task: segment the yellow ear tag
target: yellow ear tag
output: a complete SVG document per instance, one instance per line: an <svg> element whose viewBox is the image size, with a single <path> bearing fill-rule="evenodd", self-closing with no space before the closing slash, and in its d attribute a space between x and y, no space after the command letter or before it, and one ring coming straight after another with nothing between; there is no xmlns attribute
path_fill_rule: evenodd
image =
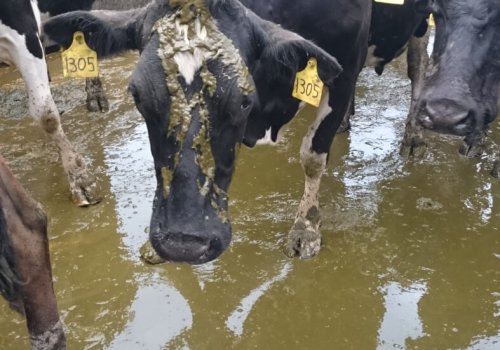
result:
<svg viewBox="0 0 500 350"><path fill-rule="evenodd" d="M380 3L396 5L404 5L404 0L374 0L375 2Z"/></svg>
<svg viewBox="0 0 500 350"><path fill-rule="evenodd" d="M78 78L92 78L98 76L98 61L96 52L88 47L85 41L84 34L78 30L73 36L73 41L70 47L66 50L62 52L63 74L65 77Z"/></svg>
<svg viewBox="0 0 500 350"><path fill-rule="evenodd" d="M432 13L429 17L428 21L428 25L431 27L435 27L435 21L433 16Z"/></svg>
<svg viewBox="0 0 500 350"><path fill-rule="evenodd" d="M323 89L323 82L320 80L317 69L317 60L314 58L310 58L304 70L297 72L294 85L292 96L298 99L314 106L318 107L320 103Z"/></svg>

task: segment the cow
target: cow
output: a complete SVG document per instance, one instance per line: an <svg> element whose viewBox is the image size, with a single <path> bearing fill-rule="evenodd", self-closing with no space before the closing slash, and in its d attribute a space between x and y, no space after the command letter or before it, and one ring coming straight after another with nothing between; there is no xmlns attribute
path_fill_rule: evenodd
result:
<svg viewBox="0 0 500 350"><path fill-rule="evenodd" d="M75 0L71 1L63 0L38 0L38 6L42 14L42 18L49 18L56 15L68 12L80 10L88 11L91 10L120 10L140 8L147 4L152 0L127 0L123 1L115 0ZM105 95L101 79L98 77L85 79L87 96L86 105L88 111L94 112L98 111L105 112L109 110L109 103ZM57 46L51 47L49 42L44 42L44 46L49 46L47 51L51 52L57 49Z"/></svg>
<svg viewBox="0 0 500 350"><path fill-rule="evenodd" d="M65 336L62 323L60 319L53 287L47 232L47 218L40 205L27 193L16 179L0 154L0 293L10 304L12 308L23 314L26 318L30 341L33 349L45 350L52 349L66 349Z"/></svg>
<svg viewBox="0 0 500 350"><path fill-rule="evenodd" d="M45 133L56 143L65 172L67 176L73 200L78 206L86 206L98 202L99 198L96 193L96 183L86 166L83 157L76 152L62 129L59 113L50 92L46 63L42 46L40 40L40 15L35 0L5 0L0 3L0 62L5 62L18 68L26 85L29 98L29 111L34 120L39 123Z"/></svg>
<svg viewBox="0 0 500 350"><path fill-rule="evenodd" d="M481 152L481 147L490 123L495 119L499 111L500 91L500 4L498 0L434 0L430 8L436 21L436 31L433 51L428 72L417 103L418 116L417 121L422 127L438 132L464 137L464 146L460 151L466 155L473 156ZM500 177L500 158L493 169L493 176Z"/></svg>
<svg viewBox="0 0 500 350"><path fill-rule="evenodd" d="M67 13L49 19L44 26L44 32L52 40L66 48L71 42L73 32L84 31L90 47L103 57L127 50L139 50L141 54L129 84L129 89L147 126L157 181L149 236L151 245L161 258L171 261L199 264L215 259L228 247L231 237L231 229L228 214L228 190L239 145L244 138L246 143L256 143L258 139L276 139L276 130L298 113L300 102L291 96L296 73L312 62L325 86L315 122L305 139L301 155L307 178L306 189L294 230L294 246L298 244L307 256L319 248L317 192L330 144L325 138L332 139L337 125L330 112L337 107L336 96L347 95L347 104L341 108L346 111L352 94L336 87L332 81L342 70L336 59L309 41L272 23L261 19L236 0L157 0L140 10L120 12L100 11ZM278 124L254 127L259 114L279 116ZM368 13L365 38L352 37L366 45L369 22ZM349 7L366 3L369 11L370 1L350 1ZM362 67L365 57L348 55ZM341 85L355 84L351 77ZM353 23L352 28L357 32L361 23Z"/></svg>

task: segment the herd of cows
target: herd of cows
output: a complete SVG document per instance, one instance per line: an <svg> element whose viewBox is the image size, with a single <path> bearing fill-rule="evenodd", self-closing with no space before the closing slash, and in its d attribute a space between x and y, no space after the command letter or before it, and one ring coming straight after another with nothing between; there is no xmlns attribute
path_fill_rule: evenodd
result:
<svg viewBox="0 0 500 350"><path fill-rule="evenodd" d="M147 126L157 179L150 229L150 242L156 253L164 260L200 264L217 258L227 247L231 240L227 193L233 173L237 149L241 143L251 147L261 143L277 143L284 128L303 107L303 103L291 96L296 73L316 58L318 75L324 86L316 118L303 139L300 156L305 175L305 189L285 248L290 256L311 257L319 252L321 242L318 193L334 136L339 131L349 129L349 117L355 110L354 91L358 75L365 64L373 65L378 74L382 74L385 65L408 48L408 72L412 82L412 101L409 112L404 146L410 154L423 142L422 129L464 137L466 154L473 155L486 137L489 125L498 114L500 95L500 2L496 0L407 0L401 5L387 4L382 0L240 0L162 0L142 1L86 0L5 0L0 3L0 61L16 66L22 74L29 96L29 112L57 145L75 204L82 206L98 203L99 198L93 176L64 133L57 108L51 96L43 43L69 47L76 31L83 31L89 45L103 58L131 50L140 51L140 57L130 80L129 89ZM14 308L26 315L32 346L37 349L65 349L65 339L53 292L45 214L14 177L0 156L0 292ZM428 18L432 12L436 22L434 47L430 61L427 56ZM100 91L87 104L107 109ZM492 175L499 176L498 161ZM41 23L41 14L49 18Z"/></svg>

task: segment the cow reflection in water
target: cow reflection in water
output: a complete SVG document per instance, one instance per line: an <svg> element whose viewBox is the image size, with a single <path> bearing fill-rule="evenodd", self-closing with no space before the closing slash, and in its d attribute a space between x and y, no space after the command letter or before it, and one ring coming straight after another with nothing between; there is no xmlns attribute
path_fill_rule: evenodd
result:
<svg viewBox="0 0 500 350"><path fill-rule="evenodd" d="M101 56L108 56L129 49L141 50L141 56L132 77L129 87L138 109L146 121L155 168L157 183L150 229L150 243L161 258L171 261L199 264L215 259L227 248L231 239L231 229L227 214L228 204L227 191L232 177L237 150L242 140L251 110L262 104L286 113L291 120L300 105L291 95L295 74L313 57L317 59L319 76L329 88L342 69L334 58L310 42L270 22L264 21L234 0L193 1L159 0L140 10L120 12L100 11L70 13L54 17L45 24L44 31L49 38L65 47L69 46L74 31L81 30L86 34L89 44ZM319 249L320 233L315 231L311 240L308 230L303 229L295 238L311 256ZM275 87L268 96L261 96L257 102L255 88L266 86L265 81L272 81ZM318 114L331 110L332 103L325 92ZM311 154L308 165L312 168L320 166ZM302 209L304 223L311 211ZM313 153L309 148L304 153Z"/></svg>
<svg viewBox="0 0 500 350"><path fill-rule="evenodd" d="M0 292L13 308L25 315L31 343L33 349L65 349L65 337L62 324L59 317L53 286L47 234L47 220L45 214L38 203L31 198L14 177L0 155Z"/></svg>

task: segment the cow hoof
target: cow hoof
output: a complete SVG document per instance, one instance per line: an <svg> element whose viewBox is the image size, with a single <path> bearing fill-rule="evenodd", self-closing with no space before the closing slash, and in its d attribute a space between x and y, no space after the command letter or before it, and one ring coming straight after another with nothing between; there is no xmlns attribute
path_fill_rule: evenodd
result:
<svg viewBox="0 0 500 350"><path fill-rule="evenodd" d="M305 228L307 229L292 229L289 235L287 244L285 250L285 254L290 257L299 257L302 259L308 259L313 257L319 253L321 244L321 234L311 229Z"/></svg>
<svg viewBox="0 0 500 350"><path fill-rule="evenodd" d="M147 240L142 246L139 251L140 253L140 258L145 262L152 265L160 264L166 261L166 260L160 257L156 252L152 246L150 240Z"/></svg>
<svg viewBox="0 0 500 350"><path fill-rule="evenodd" d="M347 117L347 120L343 120L337 131L337 134L344 133L350 130L351 128L350 118L349 120Z"/></svg>
<svg viewBox="0 0 500 350"><path fill-rule="evenodd" d="M419 158L423 158L426 150L426 144L423 139L424 138L418 137L405 137L401 145L400 150L400 155L408 158L411 157Z"/></svg>
<svg viewBox="0 0 500 350"><path fill-rule="evenodd" d="M467 157L472 158L480 157L481 155L484 151L484 145L481 143L477 143L470 145L468 143L464 142L460 148L459 150L460 154L461 154Z"/></svg>
<svg viewBox="0 0 500 350"><path fill-rule="evenodd" d="M110 111L109 110L109 103L106 97L104 96L102 96L97 98L98 100L99 110L103 113Z"/></svg>
<svg viewBox="0 0 500 350"><path fill-rule="evenodd" d="M103 199L96 193L100 192L97 185L96 181L90 176L81 176L81 178L75 181L70 181L71 187L72 200L76 205L80 207L84 207L92 205L99 203Z"/></svg>
<svg viewBox="0 0 500 350"><path fill-rule="evenodd" d="M492 176L498 179L500 179L500 159L497 159L495 162L492 170L491 173Z"/></svg>
<svg viewBox="0 0 500 350"><path fill-rule="evenodd" d="M87 110L90 112L96 112L100 110L100 108L98 100L95 98L89 99L91 98L87 99L87 104L86 102Z"/></svg>

